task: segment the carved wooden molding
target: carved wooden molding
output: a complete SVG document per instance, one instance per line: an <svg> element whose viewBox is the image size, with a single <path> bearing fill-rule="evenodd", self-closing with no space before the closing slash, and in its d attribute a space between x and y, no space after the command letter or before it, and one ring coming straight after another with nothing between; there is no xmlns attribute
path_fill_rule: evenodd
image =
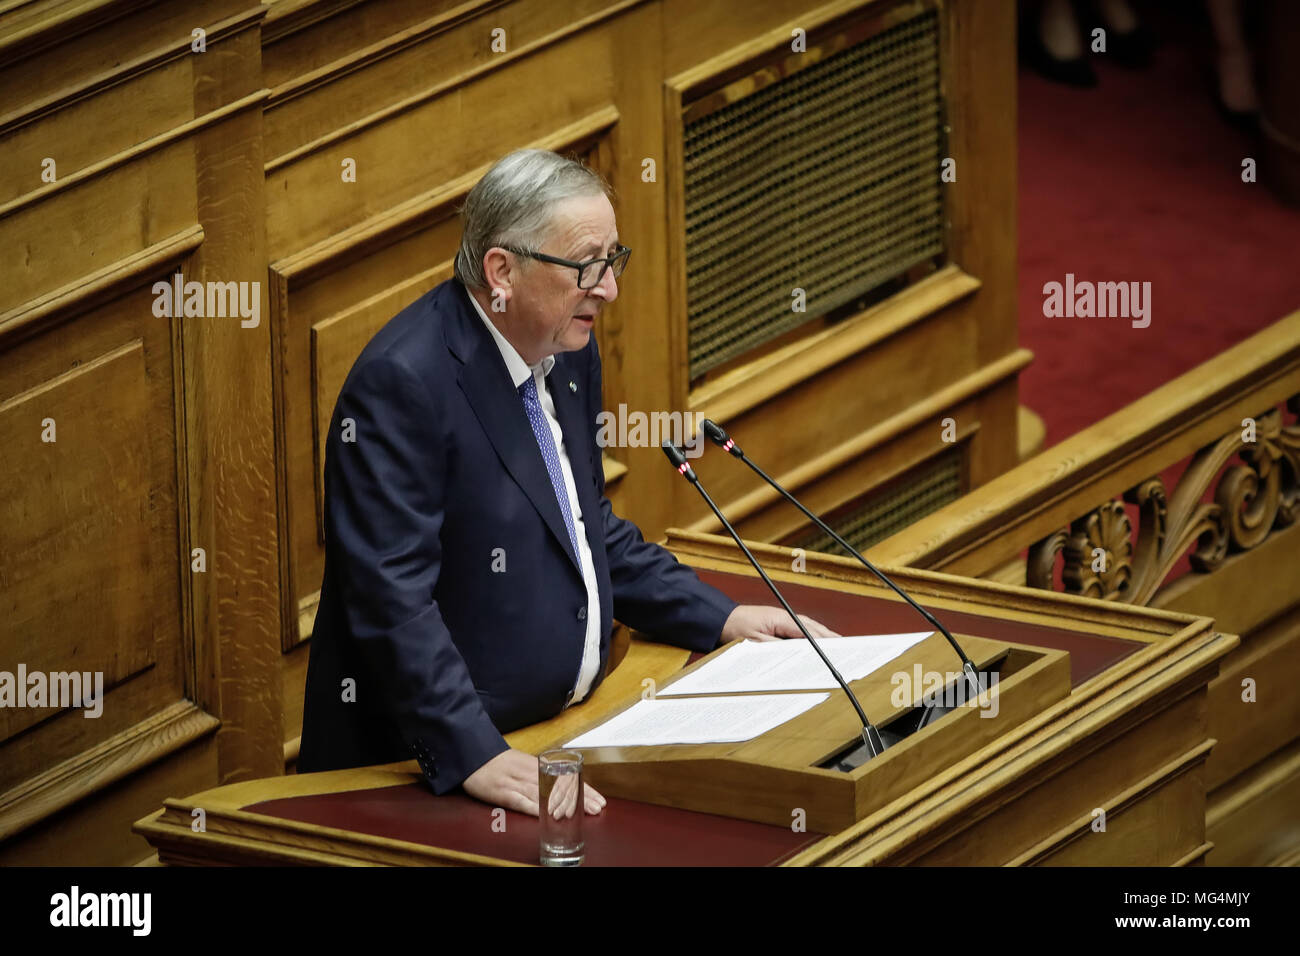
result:
<svg viewBox="0 0 1300 956"><path fill-rule="evenodd" d="M173 263L182 261L204 242L204 231L201 225L196 224L63 286L0 315L0 344L11 345L10 339L22 338L95 307L161 273Z"/></svg>
<svg viewBox="0 0 1300 956"><path fill-rule="evenodd" d="M1064 552L1063 589L1067 593L1143 605L1149 604L1169 572L1191 548L1190 562L1195 572L1208 574L1230 554L1257 548L1273 531L1292 525L1300 514L1300 423L1284 427L1280 408L1273 408L1200 450L1193 458L1170 497L1160 477L1150 477L1124 492L1123 501L1137 506L1140 520L1136 535L1124 505L1118 500L1108 501L1072 522L1069 529L1053 532L1030 547L1027 564L1027 583L1035 588L1054 589L1053 573L1057 554ZM1300 416L1299 394L1286 401L1287 408ZM1213 502L1203 502L1204 493L1214 486Z"/></svg>
<svg viewBox="0 0 1300 956"><path fill-rule="evenodd" d="M82 82L65 88L44 98L26 103L19 109L0 117L0 136L10 134L19 128L82 100L156 69L172 61L192 55L192 37L188 34L143 55L119 64ZM228 38L259 24L268 7L258 5L205 28L205 41L209 44ZM39 23L39 33L52 34L61 21L57 16ZM56 43L69 39L69 35L59 28ZM0 41L0 52L4 51L6 41ZM130 10L117 11L119 16Z"/></svg>
<svg viewBox="0 0 1300 956"><path fill-rule="evenodd" d="M186 138L246 110L260 108L270 91L261 89L161 133L39 188L26 193L0 206L0 220L43 202L52 196L75 188L92 179L129 164L149 154Z"/></svg>
<svg viewBox="0 0 1300 956"><path fill-rule="evenodd" d="M263 169L267 175L303 159L336 143L353 137L364 130L378 125L506 66L639 5L646 0L619 0L608 7L575 21L532 42L520 46L509 52L497 55L483 65L466 70L448 80L434 84L416 94L385 107L267 160Z"/></svg>
<svg viewBox="0 0 1300 956"><path fill-rule="evenodd" d="M367 0L269 0L268 12L263 28L263 46L265 47L361 4Z"/></svg>
<svg viewBox="0 0 1300 956"><path fill-rule="evenodd" d="M1032 353L1024 349L1018 349L990 363L860 433L852 439L777 476L777 480L793 492L840 468L910 431L936 421L948 410L981 394L1014 376L1032 361ZM756 514L781 499L779 492L764 483L754 490L724 505L728 516L734 522ZM721 523L711 513L686 526L686 531L713 532L721 530ZM726 420L729 416L719 414L711 407L707 410L696 409L696 415Z"/></svg>
<svg viewBox="0 0 1300 956"><path fill-rule="evenodd" d="M79 800L93 794L175 752L219 728L220 721L187 700L181 700L105 741L56 765L0 795L0 842Z"/></svg>
<svg viewBox="0 0 1300 956"><path fill-rule="evenodd" d="M88 0L88 2L58 5L57 9L43 9L35 4L31 4L32 9L24 13L14 11L15 4L7 4L6 14L18 22L15 26L0 32L0 56L7 62L13 62L34 54L65 40L108 25L112 21L149 5L153 0Z"/></svg>
<svg viewBox="0 0 1300 956"><path fill-rule="evenodd" d="M954 265L950 265L881 302L814 334L759 357L689 392L688 406L704 416L725 422L811 379L838 364L934 316L980 289L980 282ZM1031 353L1022 349L1027 365Z"/></svg>
<svg viewBox="0 0 1300 956"><path fill-rule="evenodd" d="M270 264L270 271L284 278L286 289L306 284L343 262L353 261L376 251L453 214L456 207L490 168L490 162L413 197ZM593 141L605 135L618 123L620 116L616 108L609 105L526 145L531 148L565 151L577 151L590 146Z"/></svg>
<svg viewBox="0 0 1300 956"><path fill-rule="evenodd" d="M351 73L369 66L410 47L469 22L487 13L506 5L509 0L472 0L399 32L388 36L273 88L266 107L267 111L283 105L290 100ZM273 38L264 41L264 46L283 38L287 33L277 31ZM331 16L348 8L344 6L328 12Z"/></svg>

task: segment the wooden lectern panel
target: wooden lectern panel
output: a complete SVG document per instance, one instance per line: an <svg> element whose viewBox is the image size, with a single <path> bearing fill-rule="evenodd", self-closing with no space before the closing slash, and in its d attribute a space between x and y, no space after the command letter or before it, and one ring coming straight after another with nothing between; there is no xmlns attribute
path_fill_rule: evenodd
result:
<svg viewBox="0 0 1300 956"><path fill-rule="evenodd" d="M888 748L885 753L848 772L822 766L861 741L862 726L853 707L837 686L823 703L751 740L735 743L584 748L587 778L605 794L787 826L800 817L813 829L835 833L892 801L928 777L952 765L1069 694L1068 658L1064 652L1027 647L965 635L954 635L980 671L998 675L985 698L973 700ZM954 682L953 650L937 632L889 664L850 685L871 722L885 732L919 706L926 682L911 680L912 675L945 675ZM724 646L683 670L668 686L729 650ZM896 673L908 678L895 684Z"/></svg>

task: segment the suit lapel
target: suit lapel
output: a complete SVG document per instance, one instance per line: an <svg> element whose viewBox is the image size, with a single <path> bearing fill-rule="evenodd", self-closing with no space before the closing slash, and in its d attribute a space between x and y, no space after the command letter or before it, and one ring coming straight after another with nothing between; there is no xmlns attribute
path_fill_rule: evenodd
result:
<svg viewBox="0 0 1300 956"><path fill-rule="evenodd" d="M463 286L454 282L449 285L456 294L452 303L452 323L447 332L449 349L463 362L459 377L459 384L503 465L531 502L579 573L581 568L573 549L554 488L521 400L514 388L503 360L490 334L468 301Z"/></svg>

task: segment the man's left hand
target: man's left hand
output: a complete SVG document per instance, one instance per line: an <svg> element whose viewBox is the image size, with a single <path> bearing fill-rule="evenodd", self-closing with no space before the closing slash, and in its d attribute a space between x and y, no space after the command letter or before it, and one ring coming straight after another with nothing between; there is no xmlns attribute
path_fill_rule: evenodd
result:
<svg viewBox="0 0 1300 956"><path fill-rule="evenodd" d="M787 638L798 638L803 636L788 613L782 607L753 605L738 605L727 618L721 634L721 643L742 639L769 641ZM812 636L817 639L841 636L815 620L800 614L799 618Z"/></svg>

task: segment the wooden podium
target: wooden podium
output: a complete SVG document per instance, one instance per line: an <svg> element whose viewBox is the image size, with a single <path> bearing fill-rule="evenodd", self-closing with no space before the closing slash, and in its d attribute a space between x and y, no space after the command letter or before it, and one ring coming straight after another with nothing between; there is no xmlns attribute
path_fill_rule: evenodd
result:
<svg viewBox="0 0 1300 956"><path fill-rule="evenodd" d="M797 718L745 743L587 750L588 779L612 799L600 817L587 817L588 865L1192 864L1206 854L1204 763L1214 742L1206 732L1206 685L1237 640L1214 629L1213 620L899 568L890 575L946 623L978 667L997 671L995 717L987 700L967 702L849 773L823 766L859 737L857 717L841 691ZM435 797L412 761L388 766L248 781L173 800L135 825L167 863L437 864L496 865L536 862L536 821L455 795ZM810 554L797 574L787 549L757 544L751 548L796 609L845 634L925 630L916 613L851 560ZM532 753L560 745L640 700L647 679L661 689L703 662L676 648L631 639L611 652L609 676L589 700L544 723L507 735L512 746ZM934 634L877 673L852 685L872 721L884 729L912 714L914 699L897 700L889 675L900 671L947 674L961 665L943 637ZM727 539L670 531L669 547L708 581L743 603L771 603L770 594Z"/></svg>
<svg viewBox="0 0 1300 956"><path fill-rule="evenodd" d="M970 700L921 729L911 731L878 756L847 772L825 766L846 750L861 743L862 726L851 703L837 686L823 703L753 739L739 743L591 748L583 750L587 779L605 794L789 827L798 819L817 832L836 833L888 804L1069 694L1068 653L954 634L981 673L997 674L981 697ZM913 681L911 674L943 675L949 701L963 700L968 694L959 680L960 660L938 632L879 672L849 684L869 717L884 733L909 720L921 703L924 681ZM723 647L685 669L664 688L726 651ZM903 674L907 681L891 682L892 674Z"/></svg>

